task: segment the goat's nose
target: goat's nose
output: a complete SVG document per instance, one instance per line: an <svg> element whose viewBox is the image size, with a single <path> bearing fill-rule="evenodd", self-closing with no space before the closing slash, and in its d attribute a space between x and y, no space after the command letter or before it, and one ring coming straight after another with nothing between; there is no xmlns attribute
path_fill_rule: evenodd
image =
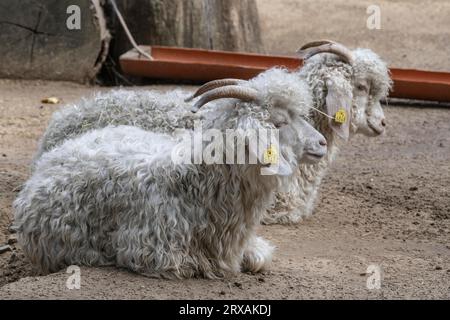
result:
<svg viewBox="0 0 450 320"><path fill-rule="evenodd" d="M384 128L386 125L386 120L383 118L381 121L381 124Z"/></svg>
<svg viewBox="0 0 450 320"><path fill-rule="evenodd" d="M327 141L324 139L320 139L319 141L319 145L323 146L327 146Z"/></svg>

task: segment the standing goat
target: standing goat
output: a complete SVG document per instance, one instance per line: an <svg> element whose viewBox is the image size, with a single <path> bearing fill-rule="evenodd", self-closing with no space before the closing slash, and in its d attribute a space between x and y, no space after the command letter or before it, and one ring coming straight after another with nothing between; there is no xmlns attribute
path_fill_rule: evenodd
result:
<svg viewBox="0 0 450 320"><path fill-rule="evenodd" d="M96 129L67 140L44 154L36 161L34 173L24 186L14 204L15 218L20 242L26 254L42 273L54 272L70 264L94 266L117 265L151 277L177 278L200 277L215 278L245 270L256 272L265 269L270 262L273 248L268 242L257 236L255 230L273 197L274 191L282 180L281 175L289 177L303 160L317 161L326 154L326 140L302 118L309 112L308 106L294 103L281 94L257 90L245 84L209 89L193 107L193 112L210 101L223 98L231 98L215 105L215 116L204 123L204 129L220 129L221 134L233 129L236 139L245 142L246 152L259 160L254 163L234 164L178 163L171 161L180 139L179 132L172 135L151 132L129 126L108 127ZM246 140L248 130L279 130L279 143L276 148L278 156L276 163L266 163L264 149L270 147L266 140L262 149ZM233 143L220 151L223 157L235 151ZM194 146L192 158L199 156ZM274 175L261 175L263 169Z"/></svg>
<svg viewBox="0 0 450 320"><path fill-rule="evenodd" d="M320 184L328 169L338 152L340 145L352 135L360 133L370 137L379 135L384 132L386 123L380 100L387 96L392 83L387 66L374 52L368 49L358 49L351 51L341 44L332 41L324 40L309 43L300 48L298 52L305 61L304 65L297 73L300 82L306 83L310 89L313 99L313 107L319 111L311 110L311 124L326 137L328 144L328 152L326 158L314 165L302 165L301 164L288 193L277 193L275 204L264 218L262 222L268 224L275 223L285 224L295 223L312 214L318 194ZM345 123L339 124L333 119L338 109L343 109L347 116Z"/></svg>

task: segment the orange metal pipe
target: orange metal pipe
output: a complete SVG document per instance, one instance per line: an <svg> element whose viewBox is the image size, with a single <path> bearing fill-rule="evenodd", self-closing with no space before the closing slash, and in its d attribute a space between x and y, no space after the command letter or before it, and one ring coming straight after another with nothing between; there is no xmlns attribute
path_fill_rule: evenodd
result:
<svg viewBox="0 0 450 320"><path fill-rule="evenodd" d="M295 57L277 56L272 56L256 54L194 49L154 46L150 47L146 46L140 46L144 51L150 52L154 60L148 60L138 54L134 49L126 53L120 57L120 64L123 72L130 75L147 77L151 78L183 80L208 81L223 78L232 78L249 79L269 68L277 65L284 66L290 69L295 69L301 66L301 60Z"/></svg>
<svg viewBox="0 0 450 320"><path fill-rule="evenodd" d="M148 60L133 49L120 57L120 64L123 72L130 75L162 79L208 81L223 78L230 78L249 79L274 66L282 66L291 70L298 69L302 64L302 60L298 58L289 56L273 56L257 54L220 51L158 46L140 46L142 50L151 54L154 60ZM390 93L390 97L450 102L450 73L391 68L391 72L394 83L393 91Z"/></svg>
<svg viewBox="0 0 450 320"><path fill-rule="evenodd" d="M426 71L419 70L401 69L392 68L390 69L394 83L393 91L390 94L391 97L438 101L443 101L450 102L450 73Z"/></svg>

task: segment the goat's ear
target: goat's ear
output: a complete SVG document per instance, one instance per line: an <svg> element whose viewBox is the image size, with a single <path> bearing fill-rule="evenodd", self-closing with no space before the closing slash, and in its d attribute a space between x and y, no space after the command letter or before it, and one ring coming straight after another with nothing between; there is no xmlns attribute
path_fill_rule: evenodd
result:
<svg viewBox="0 0 450 320"><path fill-rule="evenodd" d="M288 176L294 173L291 167L284 157L280 155L277 163L271 164L267 166L261 168L261 174L264 175L271 175Z"/></svg>
<svg viewBox="0 0 450 320"><path fill-rule="evenodd" d="M270 130L258 120L253 117L242 118L241 117L238 122L237 128L246 132L248 139L246 139L246 150L248 154L248 161L253 164L257 163L262 164L261 171L261 175L282 175L284 176L291 175L293 171L289 163L283 156L279 147L279 140L278 131L273 128Z"/></svg>
<svg viewBox="0 0 450 320"><path fill-rule="evenodd" d="M337 135L346 140L349 138L352 107L353 94L350 86L346 87L346 82L339 79L330 78L326 80L327 93L326 100L326 113L334 119L329 119L329 124L331 128Z"/></svg>
<svg viewBox="0 0 450 320"><path fill-rule="evenodd" d="M282 153L280 149L278 141L279 141L278 136L275 131L268 134L271 135L270 139L260 137L258 149L258 161L264 165L261 168L261 175L275 175L286 176L291 175L293 171L289 163L285 158Z"/></svg>

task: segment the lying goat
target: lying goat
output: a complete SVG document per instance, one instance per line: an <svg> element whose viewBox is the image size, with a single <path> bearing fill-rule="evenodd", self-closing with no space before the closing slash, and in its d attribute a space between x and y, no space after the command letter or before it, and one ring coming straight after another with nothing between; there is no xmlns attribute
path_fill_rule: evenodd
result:
<svg viewBox="0 0 450 320"><path fill-rule="evenodd" d="M288 179L302 161L318 161L326 152L326 140L302 118L310 111L306 105L297 105L282 95L267 94L245 86L232 85L207 91L194 106L194 112L209 101L230 97L216 106L215 118L204 122L204 129L219 129L222 136L232 130L237 140L244 141L249 160L242 164L231 163L225 164L187 163L172 161L185 135L178 132L173 135L149 132L136 127L122 126L96 129L67 140L44 154L36 161L33 175L26 183L14 203L15 218L19 241L30 260L43 273L53 272L72 264L94 266L116 265L151 277L178 278L200 277L215 278L245 270L255 272L265 269L271 261L273 247L265 240L257 236L255 230L271 202L274 191L284 179ZM269 129L279 133L278 141L259 135L263 148L253 144L245 132L260 132ZM236 150L235 144L215 150L215 157L219 151L225 157ZM198 149L189 147L180 148L185 152L192 152L191 159L198 158ZM275 160L267 161L267 150L276 155ZM196 134L192 131L187 131L189 138ZM255 163L250 162L251 157L256 159Z"/></svg>

